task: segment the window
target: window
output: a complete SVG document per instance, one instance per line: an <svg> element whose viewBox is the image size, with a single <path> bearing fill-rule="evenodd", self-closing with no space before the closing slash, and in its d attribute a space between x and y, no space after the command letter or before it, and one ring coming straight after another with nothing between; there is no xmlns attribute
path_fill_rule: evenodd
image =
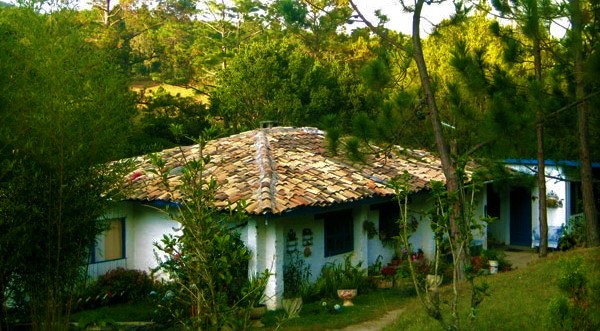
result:
<svg viewBox="0 0 600 331"><path fill-rule="evenodd" d="M400 213L399 207L397 202L389 202L377 206L377 209L379 209L379 235L380 239L384 242L393 242L393 238L399 235L399 226L398 221Z"/></svg>
<svg viewBox="0 0 600 331"><path fill-rule="evenodd" d="M125 218L119 218L117 219L112 219L107 222L109 226L107 230L97 237L95 245L93 250L91 259L92 263L121 259L125 258Z"/></svg>
<svg viewBox="0 0 600 331"><path fill-rule="evenodd" d="M324 253L325 257L351 252L354 248L353 217L351 210L346 210L340 211L318 215L317 218L322 218L324 221L324 236L325 242Z"/></svg>

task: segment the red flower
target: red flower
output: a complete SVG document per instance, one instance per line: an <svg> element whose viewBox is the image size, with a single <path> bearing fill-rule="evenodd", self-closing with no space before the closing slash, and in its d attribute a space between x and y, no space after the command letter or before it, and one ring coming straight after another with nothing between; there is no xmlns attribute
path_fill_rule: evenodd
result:
<svg viewBox="0 0 600 331"><path fill-rule="evenodd" d="M389 267L383 267L381 270L381 274L384 275L388 276L392 276L396 274L396 269L388 266Z"/></svg>

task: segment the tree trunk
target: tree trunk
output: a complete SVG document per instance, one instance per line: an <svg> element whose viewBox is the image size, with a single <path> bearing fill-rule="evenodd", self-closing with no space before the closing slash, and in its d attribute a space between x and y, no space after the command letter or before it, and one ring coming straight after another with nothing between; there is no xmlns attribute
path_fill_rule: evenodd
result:
<svg viewBox="0 0 600 331"><path fill-rule="evenodd" d="M588 141L589 139L588 116L589 111L587 102L584 100L585 96L585 88L583 78L583 60L582 21L581 10L579 0L571 0L572 26L572 30L574 42L574 69L576 88L576 100L580 101L577 105L579 140L579 148L581 167L581 176L583 204L586 227L586 245L589 247L600 246L600 241L597 211L596 209L593 188L593 181L592 171Z"/></svg>
<svg viewBox="0 0 600 331"><path fill-rule="evenodd" d="M451 209L450 221L451 233L451 237L456 239L461 237L460 228L456 225L459 218L461 205L459 190L459 183L454 163L451 157L449 147L444 137L442 126L432 86L431 85L423 53L420 35L420 16L424 2L424 0L417 0L415 6L413 15L412 38L414 50L413 51L413 56L417 65L421 81L421 85L426 98L429 114L442 167L446 180L446 186L449 196L455 196ZM458 273L458 279L464 279L464 253L455 260Z"/></svg>
<svg viewBox="0 0 600 331"><path fill-rule="evenodd" d="M544 116L539 114L542 111L538 110L538 120L536 131L537 131L537 146L538 178L539 197L538 202L540 239L539 248L539 257L546 257L548 249L548 228L547 219L546 188L545 167L544 154L543 131L544 133L543 125L539 119Z"/></svg>
<svg viewBox="0 0 600 331"><path fill-rule="evenodd" d="M546 192L545 162L544 143L544 126L543 121L544 117L543 108L540 104L541 100L536 100L537 105L536 114L536 133L537 143L538 181L539 197L538 201L539 223L540 236L539 251L539 257L546 257L548 249L548 230L547 215ZM539 34L533 35L533 51L534 59L535 77L539 85L537 88L543 90L542 76L540 39Z"/></svg>

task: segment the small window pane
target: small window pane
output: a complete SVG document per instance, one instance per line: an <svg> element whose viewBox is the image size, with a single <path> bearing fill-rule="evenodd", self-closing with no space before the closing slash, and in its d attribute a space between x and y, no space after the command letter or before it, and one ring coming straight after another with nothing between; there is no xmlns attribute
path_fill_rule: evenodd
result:
<svg viewBox="0 0 600 331"><path fill-rule="evenodd" d="M120 219L110 220L110 229L106 233L104 245L105 252L104 257L106 260L110 260L123 258L123 225Z"/></svg>
<svg viewBox="0 0 600 331"><path fill-rule="evenodd" d="M324 219L325 251L324 253L325 257L351 252L354 248L353 241L354 236L353 231L353 218L351 210L344 210L346 211L335 212L323 214L317 217Z"/></svg>

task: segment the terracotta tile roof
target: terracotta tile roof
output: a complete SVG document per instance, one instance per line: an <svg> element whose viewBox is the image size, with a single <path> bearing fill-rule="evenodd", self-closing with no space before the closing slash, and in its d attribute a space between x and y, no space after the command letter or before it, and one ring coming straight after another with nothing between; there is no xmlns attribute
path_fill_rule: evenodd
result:
<svg viewBox="0 0 600 331"><path fill-rule="evenodd" d="M280 213L307 206L328 206L333 204L354 201L372 197L392 196L394 192L385 183L406 170L412 175L411 190L418 191L428 187L430 180L444 181L439 160L427 152L397 149L385 158L370 157L367 164L353 164L339 156L333 157L326 152L324 131L313 128L276 127L250 131L211 141L207 143L203 151L203 156L210 156L211 162L205 167L205 176L214 178L219 186L216 196L217 208L224 208L243 199L247 202L246 211L251 214ZM198 145L164 150L158 154L167 162L159 175L146 156L134 158L135 170L128 174L125 193L126 199L145 201L181 201L182 197L179 191L169 192L163 182L164 177L172 188L181 183L183 161L195 158L200 154Z"/></svg>

